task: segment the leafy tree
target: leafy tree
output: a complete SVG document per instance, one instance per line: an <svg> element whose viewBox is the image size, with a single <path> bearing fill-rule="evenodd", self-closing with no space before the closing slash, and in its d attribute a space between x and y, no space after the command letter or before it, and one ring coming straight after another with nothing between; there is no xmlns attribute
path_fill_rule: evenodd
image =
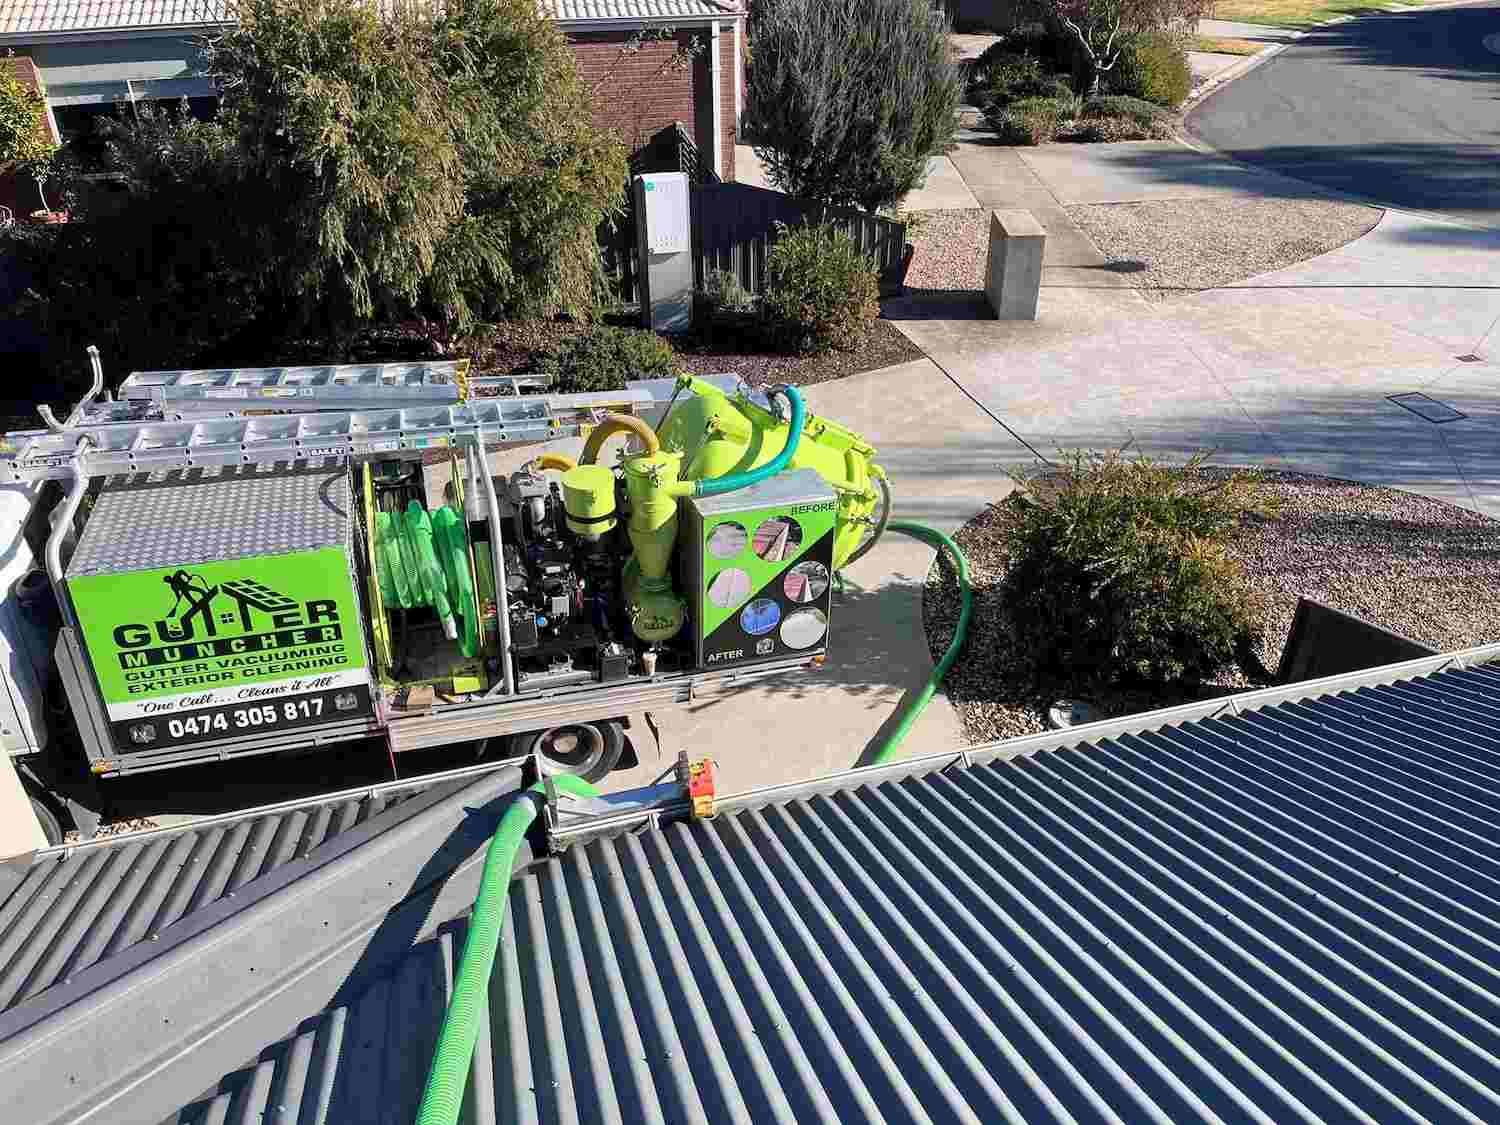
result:
<svg viewBox="0 0 1500 1125"><path fill-rule="evenodd" d="M759 0L751 7L750 37L755 46L745 110L746 128L774 183L790 193L872 211L893 205L924 181L928 156L943 150L951 139L962 83L948 47L949 20L924 0Z"/></svg>
<svg viewBox="0 0 1500 1125"><path fill-rule="evenodd" d="M560 308L584 313L593 299L596 270L595 229L616 205L627 168L621 143L593 125L588 90L580 83L562 33L527 0L453 0L437 7L369 4L364 0L240 0L234 27L209 42L206 54L223 92L219 113L212 122L122 120L110 130L113 149L142 199L170 188L175 206L213 215L219 229L210 237L256 280L269 317L338 335L374 318L426 310L458 329L480 317Z"/></svg>
<svg viewBox="0 0 1500 1125"><path fill-rule="evenodd" d="M36 181L43 208L49 208L42 190L56 146L47 127L45 101L38 92L25 86L6 69L0 76L0 171L16 170L30 175Z"/></svg>
<svg viewBox="0 0 1500 1125"><path fill-rule="evenodd" d="M1078 49L1083 68L1080 92L1089 95L1098 94L1101 76L1115 67L1131 38L1146 32L1164 30L1177 26L1196 27L1197 21L1211 10L1212 0L1031 0L1033 8L1047 21L1068 34Z"/></svg>

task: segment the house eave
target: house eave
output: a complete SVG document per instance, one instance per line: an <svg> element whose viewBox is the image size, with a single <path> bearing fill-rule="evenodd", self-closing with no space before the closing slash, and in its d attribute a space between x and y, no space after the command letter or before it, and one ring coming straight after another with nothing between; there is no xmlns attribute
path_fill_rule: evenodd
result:
<svg viewBox="0 0 1500 1125"><path fill-rule="evenodd" d="M0 32L0 45L13 47L104 40L171 37L200 34L211 34L234 27L234 22L200 22L144 27L121 26L97 28L39 31Z"/></svg>

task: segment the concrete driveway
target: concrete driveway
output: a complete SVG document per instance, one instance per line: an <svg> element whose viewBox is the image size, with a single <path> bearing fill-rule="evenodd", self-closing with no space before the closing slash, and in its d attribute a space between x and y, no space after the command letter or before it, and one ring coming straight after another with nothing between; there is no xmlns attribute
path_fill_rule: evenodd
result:
<svg viewBox="0 0 1500 1125"><path fill-rule="evenodd" d="M1314 30L1244 76L1204 100L1186 119L1189 134L1240 160L1391 205L1445 214L1463 221L1500 229L1500 140L1496 108L1500 92L1500 56L1487 48L1486 38L1500 33L1500 5L1491 0L1478 5L1367 16Z"/></svg>

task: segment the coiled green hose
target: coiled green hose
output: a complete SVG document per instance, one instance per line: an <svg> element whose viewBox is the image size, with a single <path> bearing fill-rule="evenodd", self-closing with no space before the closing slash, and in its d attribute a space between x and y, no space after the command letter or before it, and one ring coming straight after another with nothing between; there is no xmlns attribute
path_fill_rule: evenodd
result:
<svg viewBox="0 0 1500 1125"><path fill-rule="evenodd" d="M961 609L954 635L941 659L920 693L907 704L897 726L868 756L862 764L873 765L889 761L929 703L955 662L966 640L972 616L973 597L966 557L952 539L942 532L923 524L902 520L892 520L886 526L886 530L902 533L924 542L940 552L946 549L955 563L961 594Z"/></svg>
<svg viewBox="0 0 1500 1125"><path fill-rule="evenodd" d="M487 850L479 891L473 907L468 934L417 1118L418 1125L455 1125L459 1118L490 979L505 916L510 881L517 852L540 809L545 782L537 782L508 807ZM598 796L597 788L573 775L554 775L551 779L560 791L577 796Z"/></svg>

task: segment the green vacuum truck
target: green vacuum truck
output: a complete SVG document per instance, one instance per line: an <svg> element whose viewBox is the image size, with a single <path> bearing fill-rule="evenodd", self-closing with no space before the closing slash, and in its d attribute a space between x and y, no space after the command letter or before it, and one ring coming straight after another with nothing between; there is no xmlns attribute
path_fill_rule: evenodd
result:
<svg viewBox="0 0 1500 1125"><path fill-rule="evenodd" d="M793 387L758 393L731 377L646 380L613 394L550 395L519 380L470 378L465 362L134 373L108 394L95 352L93 389L64 420L40 407L45 428L8 435L0 454L0 518L7 530L0 640L6 651L0 731L49 840L66 827L65 807L50 791L58 760L70 755L98 778L370 738L384 739L392 754L466 741L507 739L506 754L535 755L547 768L598 779L620 759L625 716L685 703L770 675L820 664L829 641L833 573L874 544L889 513L890 491L870 445L835 422L810 415ZM494 449L584 436L580 457L543 452L503 475L490 468Z"/></svg>

